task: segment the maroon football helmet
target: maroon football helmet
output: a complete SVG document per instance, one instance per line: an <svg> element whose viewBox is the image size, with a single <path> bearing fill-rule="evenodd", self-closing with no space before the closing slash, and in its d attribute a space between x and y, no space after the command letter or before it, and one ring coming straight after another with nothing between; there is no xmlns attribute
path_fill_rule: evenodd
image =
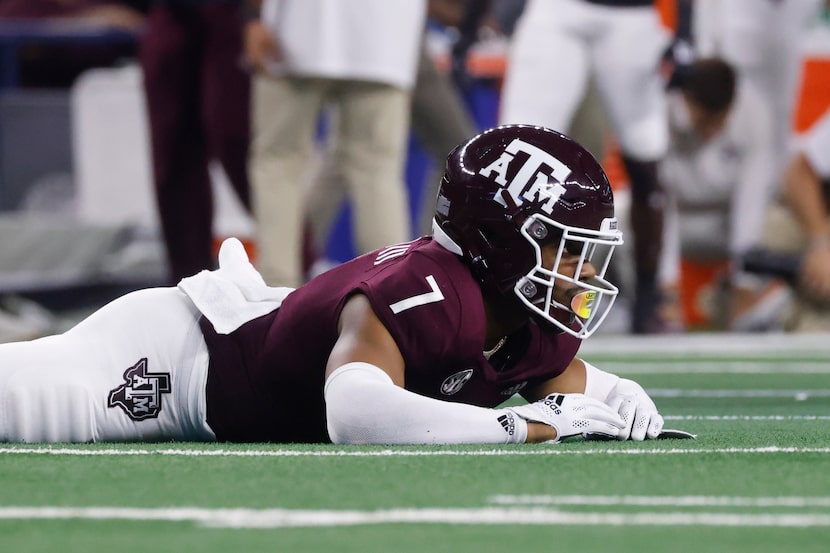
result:
<svg viewBox="0 0 830 553"><path fill-rule="evenodd" d="M577 337L584 338L592 334L606 316L619 290L604 279L614 247L623 243L614 214L613 194L605 173L593 156L572 139L553 130L530 125L505 125L485 131L454 149L447 158L446 171L439 188L433 230L434 240L466 260L483 287L508 297L517 297L535 317ZM555 301L552 287L559 278L579 287L569 306ZM560 260L567 247L568 252L581 255L575 278L558 272ZM541 245L557 240L559 248L553 267L542 267ZM591 262L597 271L596 279L578 280L582 265Z"/></svg>

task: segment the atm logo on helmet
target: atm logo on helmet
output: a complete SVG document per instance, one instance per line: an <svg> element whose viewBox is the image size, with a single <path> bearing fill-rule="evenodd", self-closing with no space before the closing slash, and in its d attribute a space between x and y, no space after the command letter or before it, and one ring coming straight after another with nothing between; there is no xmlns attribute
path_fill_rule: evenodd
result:
<svg viewBox="0 0 830 553"><path fill-rule="evenodd" d="M514 205L520 205L525 201L539 202L543 211L550 215L556 202L565 191L563 184L572 172L568 166L542 149L518 139L514 139L505 149L498 159L480 170L479 174L495 180L503 189L501 195L496 197L496 201L508 207L508 196ZM508 168L520 152L528 156L510 182L507 181Z"/></svg>

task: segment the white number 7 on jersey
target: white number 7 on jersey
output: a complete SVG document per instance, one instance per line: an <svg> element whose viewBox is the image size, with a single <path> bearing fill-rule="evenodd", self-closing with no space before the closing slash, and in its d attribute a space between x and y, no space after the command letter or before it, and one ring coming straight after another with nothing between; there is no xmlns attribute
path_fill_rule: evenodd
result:
<svg viewBox="0 0 830 553"><path fill-rule="evenodd" d="M393 313L398 314L403 311L418 306L438 302L445 299L437 284L433 275L427 275L426 280L432 291L426 293L413 296L394 303L389 306Z"/></svg>

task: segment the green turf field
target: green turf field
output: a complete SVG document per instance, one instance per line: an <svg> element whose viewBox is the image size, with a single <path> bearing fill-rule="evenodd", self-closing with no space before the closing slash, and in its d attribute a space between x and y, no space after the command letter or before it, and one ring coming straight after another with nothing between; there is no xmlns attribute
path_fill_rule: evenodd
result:
<svg viewBox="0 0 830 553"><path fill-rule="evenodd" d="M0 552L59 551L339 552L647 552L830 552L830 337L697 337L630 340L598 337L587 341L582 355L597 365L639 380L652 394L670 426L699 434L696 440L666 440L636 443L572 441L559 445L407 447L370 447L197 444L135 444L63 445L0 444Z"/></svg>

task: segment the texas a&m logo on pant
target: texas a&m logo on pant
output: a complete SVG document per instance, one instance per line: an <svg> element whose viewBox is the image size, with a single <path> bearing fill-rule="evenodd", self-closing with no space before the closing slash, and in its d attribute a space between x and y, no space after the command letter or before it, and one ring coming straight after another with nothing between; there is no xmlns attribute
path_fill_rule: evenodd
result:
<svg viewBox="0 0 830 553"><path fill-rule="evenodd" d="M170 373L151 373L147 371L147 358L142 358L132 367L126 370L123 376L125 383L110 392L108 398L108 407L120 406L130 418L137 421L158 417L162 406L162 394L171 392Z"/></svg>

